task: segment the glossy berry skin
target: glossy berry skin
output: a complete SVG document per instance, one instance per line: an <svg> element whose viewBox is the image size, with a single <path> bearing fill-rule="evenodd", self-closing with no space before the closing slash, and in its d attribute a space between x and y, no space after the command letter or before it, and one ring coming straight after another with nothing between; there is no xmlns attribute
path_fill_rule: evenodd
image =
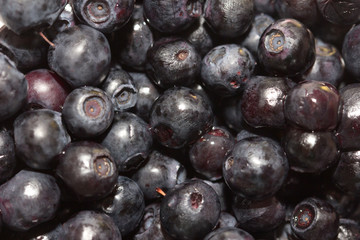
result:
<svg viewBox="0 0 360 240"><path fill-rule="evenodd" d="M342 46L342 55L344 59L345 63L345 67L357 80L358 82L360 79L360 75L359 58L357 57L360 52L360 25L358 25L360 24L356 25L347 32L343 41Z"/></svg>
<svg viewBox="0 0 360 240"><path fill-rule="evenodd" d="M314 131L310 132L302 129L296 128L288 128L285 133L283 140L284 150L286 154L289 161L290 167L292 170L304 173L313 173L318 174L324 171L335 163L338 159L339 155L339 151L337 145L336 139L333 132L327 131Z"/></svg>
<svg viewBox="0 0 360 240"><path fill-rule="evenodd" d="M165 155L164 155L157 151L153 151L149 156L148 160L144 166L138 169L132 177L133 180L136 181L143 193L146 200L153 200L157 199L161 197L161 195L155 191L157 187L161 189L165 192L169 191L176 185L181 183L185 181L187 175L186 170L183 165L176 160Z"/></svg>
<svg viewBox="0 0 360 240"><path fill-rule="evenodd" d="M211 128L213 123L213 113L210 105L207 99L206 99L199 93L191 89L184 87L176 87L167 90L154 103L150 116L150 123L155 139L162 145L170 148L179 149L194 141L200 136Z"/></svg>
<svg viewBox="0 0 360 240"><path fill-rule="evenodd" d="M224 240L222 239L231 240L254 240L253 236L252 236L247 232L239 228L235 227L223 227L225 228L220 228L213 231L207 235L205 236L204 240Z"/></svg>
<svg viewBox="0 0 360 240"><path fill-rule="evenodd" d="M15 33L5 26L0 29L0 45L1 51L14 61L18 69L23 72L27 72L31 70L35 69L46 64L47 56L47 51L48 47L47 43L43 40L39 34L30 32L25 34L19 35Z"/></svg>
<svg viewBox="0 0 360 240"><path fill-rule="evenodd" d="M350 25L356 23L360 21L360 4L358 1L350 0L341 1L333 0L316 0L316 1L319 11L326 20L333 23L341 25Z"/></svg>
<svg viewBox="0 0 360 240"><path fill-rule="evenodd" d="M267 232L276 228L285 222L286 208L285 204L281 203L276 197L272 197L264 200L259 201L255 201L247 200L239 196L235 196L232 206L233 212L239 224L236 226L249 232L257 233L262 232Z"/></svg>
<svg viewBox="0 0 360 240"><path fill-rule="evenodd" d="M97 143L93 142L80 141L71 143L65 148L63 153L59 157L59 163L56 169L56 173L66 185L80 201L100 199L111 193L115 186L118 175L117 167L109 151L103 146Z"/></svg>
<svg viewBox="0 0 360 240"><path fill-rule="evenodd" d="M275 9L279 16L279 18L292 18L296 19L304 24L309 27L317 23L320 14L318 12L316 1L312 0L305 0L301 1L291 0L279 0L275 2Z"/></svg>
<svg viewBox="0 0 360 240"><path fill-rule="evenodd" d="M230 132L224 128L218 127L213 127L210 131L201 136L191 147L189 151L189 156L190 162L192 166L196 171L204 176L208 179L214 181L218 180L222 178L222 165L230 151L231 151L234 144L234 140Z"/></svg>
<svg viewBox="0 0 360 240"><path fill-rule="evenodd" d="M340 90L341 101L340 106L341 111L340 115L339 124L336 131L336 135L339 143L340 148L343 150L356 150L360 148L359 142L360 124L360 112L357 110L360 108L359 104L360 100L360 83L353 83L349 84Z"/></svg>
<svg viewBox="0 0 360 240"><path fill-rule="evenodd" d="M189 86L195 83L197 76L200 72L201 58L194 46L185 40L180 38L162 38L154 43L154 45L148 50L146 68L147 74L154 83L163 88L167 89L174 86Z"/></svg>
<svg viewBox="0 0 360 240"><path fill-rule="evenodd" d="M27 165L35 169L53 169L57 163L55 158L71 140L69 135L62 121L60 113L49 109L40 109L38 110L32 110L23 113L16 118L14 124L14 136L17 156Z"/></svg>
<svg viewBox="0 0 360 240"><path fill-rule="evenodd" d="M27 107L29 109L33 109L44 108L56 111L61 112L64 103L67 96L70 92L70 88L64 80L54 72L47 69L36 69L26 74L25 78L28 84Z"/></svg>
<svg viewBox="0 0 360 240"><path fill-rule="evenodd" d="M111 194L105 198L94 203L94 207L95 209L105 213L113 219L115 224L120 231L122 236L126 236L131 232L136 229L140 222L144 213L145 207L145 203L144 196L140 188L136 182L127 177L123 176L119 176L116 183L115 187Z"/></svg>
<svg viewBox="0 0 360 240"><path fill-rule="evenodd" d="M289 165L283 150L277 142L269 138L263 137L250 137L239 141L235 144L232 151L228 156L223 166L223 176L225 181L231 190L238 195L248 199L261 200L269 197L275 194L281 187L287 175Z"/></svg>
<svg viewBox="0 0 360 240"><path fill-rule="evenodd" d="M114 108L110 98L105 92L98 88L84 86L86 87L77 88L68 95L65 101L62 112L62 118L68 131L74 136L78 138L91 138L99 135L106 131L112 123L114 114Z"/></svg>
<svg viewBox="0 0 360 240"><path fill-rule="evenodd" d="M135 4L133 14L130 19L129 23L122 29L115 33L118 38L117 42L119 43L118 58L121 65L126 66L132 69L140 71L144 71L146 62L146 54L149 48L153 45L154 41L154 37L149 25L145 20L143 14L143 5Z"/></svg>
<svg viewBox="0 0 360 240"><path fill-rule="evenodd" d="M179 185L165 196L161 201L160 214L161 225L164 231L170 236L176 239L190 240L201 239L213 229L218 221L220 214L220 203L216 192L207 184L199 180L192 180Z"/></svg>
<svg viewBox="0 0 360 240"><path fill-rule="evenodd" d="M359 176L360 170L359 164L360 160L359 155L360 151L354 151L342 152L340 158L339 162L333 175L333 181L338 188L345 192L349 193L353 195L360 195L360 189L359 184L360 180Z"/></svg>
<svg viewBox="0 0 360 240"><path fill-rule="evenodd" d="M345 68L345 64L344 60L341 55L341 54L334 45L323 42L319 39L316 39L316 56L315 61L312 67L308 71L303 74L302 78L305 80L314 80L328 82L336 87L339 86L343 76Z"/></svg>
<svg viewBox="0 0 360 240"><path fill-rule="evenodd" d="M134 85L137 90L137 99L136 103L134 107L134 113L146 121L148 121L150 116L150 112L153 104L160 95L160 93L153 82L148 78L146 74L142 73L138 73L132 72L134 73L129 73L133 80Z"/></svg>
<svg viewBox="0 0 360 240"><path fill-rule="evenodd" d="M251 53L247 49L235 44L228 44L217 46L208 52L202 60L201 75L202 82L209 91L220 97L227 97L237 95L239 95L245 82L251 77L255 67L255 61Z"/></svg>
<svg viewBox="0 0 360 240"><path fill-rule="evenodd" d="M355 221L350 219L340 218L339 223L339 227L338 234L336 240L344 240L359 239L360 237L360 227L358 223L358 222Z"/></svg>
<svg viewBox="0 0 360 240"><path fill-rule="evenodd" d="M2 215L2 219L4 224L11 229L17 231L25 231L47 221L48 221L55 217L57 209L60 203L60 190L53 176L45 174L26 170L22 170L8 181L0 186L0 193L1 197L0 202L0 208Z"/></svg>
<svg viewBox="0 0 360 240"><path fill-rule="evenodd" d="M210 27L214 32L222 37L229 38L233 38L238 37L244 34L249 28L252 22L254 14L254 0L206 0L204 4L204 17L206 21Z"/></svg>
<svg viewBox="0 0 360 240"><path fill-rule="evenodd" d="M202 6L201 1L197 0L192 1L186 0L182 0L178 1L174 0L144 0L143 3L144 11L144 15L148 23L155 29L160 32L165 33L176 33L184 30L191 26L202 13Z"/></svg>
<svg viewBox="0 0 360 240"><path fill-rule="evenodd" d="M103 83L101 87L111 98L113 105L115 111L124 111L134 107L137 102L137 98L138 92L134 84L131 76L124 70L120 66L116 65L111 67L108 75Z"/></svg>
<svg viewBox="0 0 360 240"><path fill-rule="evenodd" d="M17 164L17 160L15 154L15 149L14 140L9 130L8 130L4 128L0 130L0 157L1 155L0 162L0 183L3 183L11 177L12 177L15 172L15 168Z"/></svg>
<svg viewBox="0 0 360 240"><path fill-rule="evenodd" d="M92 211L85 210L81 211L74 216L63 224L64 232L64 239L101 239L122 240L121 234L119 230L116 226L113 220L107 215L103 213L99 213Z"/></svg>
<svg viewBox="0 0 360 240"><path fill-rule="evenodd" d="M55 47L49 47L48 56L48 63L51 69L61 76L65 80L74 88L86 85L91 86L97 86L104 80L109 70L111 58L110 47L106 37L100 32L86 25L77 25L67 29L62 32L58 33L53 41Z"/></svg>
<svg viewBox="0 0 360 240"><path fill-rule="evenodd" d="M243 118L249 125L256 128L259 127L264 127L285 128L284 102L287 95L294 83L289 79L277 77L255 76L250 79L245 85L244 90L242 94L240 108Z"/></svg>
<svg viewBox="0 0 360 240"><path fill-rule="evenodd" d="M139 230L135 234L133 239L136 240L162 240L166 239L162 230L160 220L160 204L156 202L146 206L143 217L141 221Z"/></svg>
<svg viewBox="0 0 360 240"><path fill-rule="evenodd" d="M330 240L334 239L337 235L339 224L339 217L334 208L328 203L324 201L317 198L308 198L297 204L292 214L291 221L291 227L294 234L301 239L319 239Z"/></svg>
<svg viewBox="0 0 360 240"><path fill-rule="evenodd" d="M0 76L0 99L1 103L0 108L0 116L1 122L15 115L26 103L28 87L27 81L25 80L24 76L16 67L14 63L8 57L1 53L0 54L0 72L2 73Z"/></svg>
<svg viewBox="0 0 360 240"><path fill-rule="evenodd" d="M339 117L338 114L340 102L340 96L336 88L332 85L330 83L317 81L303 81L294 87L289 91L285 101L284 110L286 120L290 123L311 131L329 130L333 130L337 125Z"/></svg>
<svg viewBox="0 0 360 240"><path fill-rule="evenodd" d="M315 42L312 33L300 22L294 19L286 18L288 19L279 19L269 26L263 33L260 39L258 49L258 55L259 61L267 72L274 75L293 76L304 72L311 67L315 60Z"/></svg>
<svg viewBox="0 0 360 240"><path fill-rule="evenodd" d="M257 58L257 51L259 43L260 38L262 34L268 26L274 22L275 20L269 15L261 13L262 14L256 14L253 21L249 31L244 39L241 44L244 47L250 51L253 55L253 56Z"/></svg>
<svg viewBox="0 0 360 240"><path fill-rule="evenodd" d="M221 209L222 212L227 211L229 210L230 206L229 207L231 193L229 189L224 181L218 181L202 180L202 181L210 186L214 189L218 196L220 201ZM219 220L220 222L220 219Z"/></svg>
<svg viewBox="0 0 360 240"><path fill-rule="evenodd" d="M98 0L73 0L71 3L73 7L75 15L80 19L80 21L102 32L106 33L110 33L115 31L119 29L128 22L129 19L133 12L134 6L134 0L104 0L106 1Z"/></svg>
<svg viewBox="0 0 360 240"><path fill-rule="evenodd" d="M41 29L52 25L59 15L65 6L67 2L66 0L60 0L50 1L44 0L32 1L25 4L20 0L11 1L5 0L1 0L0 5L3 6L0 11L0 20L14 32L20 35L20 34L30 30L41 30Z"/></svg>
<svg viewBox="0 0 360 240"><path fill-rule="evenodd" d="M147 123L139 117L132 113L123 112L125 113L116 113L114 117L114 121L110 129L106 134L102 142L102 145L109 149L117 165L118 171L125 172L139 168L150 153L153 141L151 133Z"/></svg>

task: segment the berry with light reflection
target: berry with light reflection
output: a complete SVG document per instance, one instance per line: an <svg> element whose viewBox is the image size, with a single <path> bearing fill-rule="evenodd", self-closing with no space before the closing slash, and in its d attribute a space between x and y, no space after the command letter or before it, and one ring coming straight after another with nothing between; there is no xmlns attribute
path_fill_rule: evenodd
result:
<svg viewBox="0 0 360 240"><path fill-rule="evenodd" d="M110 98L105 92L98 88L92 87L82 87L74 90L68 95L63 106L62 115L63 120L69 132L74 136L78 138L89 138L97 136L105 132L112 122L114 114L114 108Z"/></svg>

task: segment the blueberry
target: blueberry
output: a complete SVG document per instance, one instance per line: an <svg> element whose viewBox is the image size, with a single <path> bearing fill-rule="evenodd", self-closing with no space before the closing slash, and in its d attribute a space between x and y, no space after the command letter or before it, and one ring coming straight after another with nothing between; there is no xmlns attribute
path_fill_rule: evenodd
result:
<svg viewBox="0 0 360 240"><path fill-rule="evenodd" d="M162 240L166 239L162 230L160 220L160 204L155 202L146 206L142 220L138 231L134 236L133 240Z"/></svg>
<svg viewBox="0 0 360 240"><path fill-rule="evenodd" d="M139 117L132 113L125 113L116 113L114 117L114 122L102 142L102 145L109 149L113 157L120 172L125 172L138 169L150 153L153 141L148 124Z"/></svg>
<svg viewBox="0 0 360 240"><path fill-rule="evenodd" d="M252 233L266 232L272 230L276 228L285 222L285 216L286 212L285 205L278 200L277 198L273 197L264 200L258 201L247 200L239 196L236 196L232 204L232 209L236 218L238 222L237 228L238 227Z"/></svg>
<svg viewBox="0 0 360 240"><path fill-rule="evenodd" d="M77 213L74 217L70 219L63 224L64 232L64 239L102 239L121 240L122 238L121 234L119 230L116 226L113 220L107 215L103 213L97 213L93 211L82 211Z"/></svg>
<svg viewBox="0 0 360 240"><path fill-rule="evenodd" d="M335 210L331 205L324 201L316 198L308 198L297 204L293 212L291 220L291 227L293 232L301 239L320 239L329 240L334 239L337 235L339 224L339 217Z"/></svg>
<svg viewBox="0 0 360 240"><path fill-rule="evenodd" d="M124 176L119 176L114 189L110 195L94 203L93 206L95 209L103 212L110 216L114 221L115 224L120 231L122 236L126 236L138 227L144 213L145 207L145 202L143 193L140 188L136 182Z"/></svg>
<svg viewBox="0 0 360 240"><path fill-rule="evenodd" d="M263 13L267 14L271 16L273 16L276 14L275 3L278 1L274 0L254 0L254 4L255 12L259 13Z"/></svg>
<svg viewBox="0 0 360 240"><path fill-rule="evenodd" d="M155 42L153 46L148 50L147 55L146 71L149 77L159 86L166 89L175 86L189 86L193 84L200 72L201 58L194 46L185 40L178 38L164 38Z"/></svg>
<svg viewBox="0 0 360 240"><path fill-rule="evenodd" d="M160 95L160 93L153 82L143 73L139 73L131 72L133 73L129 73L133 80L134 86L136 87L137 91L137 99L136 104L134 108L134 113L140 117L147 121L149 120L151 108L153 104Z"/></svg>
<svg viewBox="0 0 360 240"><path fill-rule="evenodd" d="M185 30L194 23L197 18L199 18L202 13L202 5L200 0L179 0L181 1L173 0L143 0L144 11L144 15L150 25L155 29L161 32L166 33L174 33Z"/></svg>
<svg viewBox="0 0 360 240"><path fill-rule="evenodd" d="M192 240L201 239L214 228L220 216L220 203L217 194L209 185L198 180L192 180L179 185L165 196L161 201L160 212L160 219L163 230L172 237L176 239Z"/></svg>
<svg viewBox="0 0 360 240"><path fill-rule="evenodd" d="M295 171L302 172L319 174L337 162L339 155L338 149L335 136L332 132L328 131L318 132L320 131L315 131L309 132L302 129L294 128L288 128L285 133L283 140L284 144L284 150L286 153L291 169Z"/></svg>
<svg viewBox="0 0 360 240"><path fill-rule="evenodd" d="M205 236L204 240L220 240L224 239L229 240L254 240L253 236L252 236L247 232L239 228L233 227L223 227L225 228L220 228L213 231L207 235Z"/></svg>
<svg viewBox="0 0 360 240"><path fill-rule="evenodd" d="M318 12L316 1L312 0L297 1L295 0L278 0L275 4L275 9L279 16L279 18L292 18L296 19L304 24L309 27L317 23L320 14Z"/></svg>
<svg viewBox="0 0 360 240"><path fill-rule="evenodd" d="M197 92L188 88L182 87L176 87L167 90L156 100L152 108L150 119L150 124L155 137L160 144L167 147L177 149L184 147L185 145L194 141L200 136L212 128L213 118L213 113L209 102L201 95Z"/></svg>
<svg viewBox="0 0 360 240"><path fill-rule="evenodd" d="M294 84L289 79L277 77L257 76L253 77L245 84L244 91L241 98L241 105L240 105L243 118L249 125L256 128L259 127L269 127L284 128L285 126L284 104L286 96Z"/></svg>
<svg viewBox="0 0 360 240"><path fill-rule="evenodd" d="M46 27L51 26L60 14L68 1L62 0L53 0L55 1L40 0L32 1L25 4L22 0L17 0L11 1L5 0L1 0L0 5L3 6L0 10L0 17L1 21L5 23L11 30L20 35L20 34L30 30L40 30Z"/></svg>
<svg viewBox="0 0 360 240"><path fill-rule="evenodd" d="M251 137L239 141L234 146L232 151L228 156L223 165L223 176L227 184L232 191L242 197L249 199L254 199L258 200L267 198L275 194L280 188L284 182L289 168L285 154L279 143L269 138L263 137Z"/></svg>
<svg viewBox="0 0 360 240"><path fill-rule="evenodd" d="M70 88L64 80L54 72L47 69L37 69L27 73L25 76L28 84L27 108L32 109L44 108L60 112L62 112L63 105L67 96L70 92Z"/></svg>
<svg viewBox="0 0 360 240"><path fill-rule="evenodd" d="M260 62L266 71L274 75L294 76L304 72L312 66L315 60L315 43L313 35L302 23L294 19L289 18L285 19L279 19L269 26L263 33L260 39L258 49L258 57Z"/></svg>
<svg viewBox="0 0 360 240"><path fill-rule="evenodd" d="M55 181L55 178L49 175L32 171L22 170L0 187L0 193L1 197L0 202L0 208L2 215L2 219L5 225L10 228L17 231L25 231L49 220L55 217L57 209L60 203L60 190Z"/></svg>
<svg viewBox="0 0 360 240"><path fill-rule="evenodd" d="M336 185L343 191L355 195L360 195L360 186L359 184L360 180L359 176L360 168L359 161L360 163L359 154L360 153L357 149L357 151L349 151L341 153L339 162L333 175L333 180Z"/></svg>
<svg viewBox="0 0 360 240"><path fill-rule="evenodd" d="M358 55L360 52L360 34L359 36L360 29L360 25L356 25L350 29L346 34L342 45L342 55L344 59L345 63L345 67L357 80L357 82L360 78L360 72Z"/></svg>
<svg viewBox="0 0 360 240"><path fill-rule="evenodd" d="M0 116L1 122L12 117L18 112L20 111L22 107L26 104L27 93L28 89L28 85L23 74L18 70L13 62L6 56L0 52L0 98L1 102L0 109Z"/></svg>
<svg viewBox="0 0 360 240"><path fill-rule="evenodd" d="M253 21L250 29L242 43L240 44L250 51L253 55L253 56L257 58L257 51L259 43L260 37L267 27L275 21L271 16L262 13L260 14L256 14Z"/></svg>
<svg viewBox="0 0 360 240"><path fill-rule="evenodd" d="M63 148L71 141L70 137L62 121L60 113L49 109L40 109L38 110L32 110L23 113L17 117L14 123L14 136L17 156L27 165L35 169L51 169L55 167L57 163L57 159L55 157L62 152Z"/></svg>
<svg viewBox="0 0 360 240"><path fill-rule="evenodd" d="M46 42L38 34L30 32L25 34L19 35L15 33L6 27L2 27L0 31L0 50L4 53L15 62L18 69L23 72L27 72L36 68L41 67L46 65L48 44L47 46Z"/></svg>
<svg viewBox="0 0 360 240"><path fill-rule="evenodd" d="M227 44L223 45L217 46L208 52L202 60L201 75L202 82L208 90L220 97L228 97L240 94L244 84L251 76L255 67L255 61L251 53L247 49L235 44Z"/></svg>
<svg viewBox="0 0 360 240"><path fill-rule="evenodd" d="M223 128L219 127L213 127L210 131L201 136L191 147L189 151L189 156L190 162L192 166L196 171L204 176L209 179L213 181L219 180L222 176L222 165L230 151L231 151L234 144L234 140L230 132Z"/></svg>
<svg viewBox="0 0 360 240"><path fill-rule="evenodd" d="M360 148L359 142L360 124L360 112L358 111L359 107L360 97L360 83L353 83L349 84L340 90L340 94L341 100L339 110L340 108L340 116L339 123L336 130L336 134L339 144L340 148L343 150L356 150Z"/></svg>
<svg viewBox="0 0 360 240"><path fill-rule="evenodd" d="M85 86L74 90L68 95L65 101L62 112L62 118L69 132L74 136L78 138L91 138L99 135L105 132L112 122L114 114L114 108L110 98L105 92L98 88Z"/></svg>
<svg viewBox="0 0 360 240"><path fill-rule="evenodd" d="M99 85L105 78L109 70L111 58L110 47L106 37L100 32L92 28L85 25L76 25L57 34L53 42L55 47L50 46L48 53L48 63L51 69L61 76L63 78L74 88L86 85L95 86Z"/></svg>
<svg viewBox="0 0 360 240"><path fill-rule="evenodd" d="M135 173L132 177L138 184L143 192L146 200L153 200L158 198L161 196L156 192L156 188L160 188L166 192L171 189L176 185L181 183L185 181L186 177L186 171L183 165L174 159L164 155L157 151L153 151L150 155L148 160L146 164L135 172Z"/></svg>
<svg viewBox="0 0 360 240"><path fill-rule="evenodd" d="M333 23L341 25L350 25L360 21L360 3L356 1L350 0L341 1L333 0L316 0L316 1L319 11L326 20Z"/></svg>
<svg viewBox="0 0 360 240"><path fill-rule="evenodd" d="M329 82L331 84L337 87L342 80L345 68L345 64L341 54L334 45L323 42L319 39L316 39L315 45L316 49L316 56L315 61L312 67L308 71L304 73L302 78L305 80L313 80Z"/></svg>
<svg viewBox="0 0 360 240"><path fill-rule="evenodd" d="M231 214L227 212L221 212L218 224L217 223L217 228L234 227L236 227L238 223L235 217Z"/></svg>
<svg viewBox="0 0 360 240"><path fill-rule="evenodd" d="M195 47L198 52L202 57L208 52L215 46L215 38L212 33L211 31L206 24L204 17L200 17L200 18L186 33L186 39Z"/></svg>
<svg viewBox="0 0 360 240"><path fill-rule="evenodd" d="M305 81L298 84L289 91L285 101L284 108L285 117L289 123L303 128L310 131L331 130L335 129L337 125L339 117L338 114L340 102L340 97L339 93L335 87L329 83L325 82L316 81Z"/></svg>
<svg viewBox="0 0 360 240"><path fill-rule="evenodd" d="M254 0L206 0L204 7L204 16L206 21L214 32L219 35L223 37L229 38L233 38L238 37L244 34L249 28L253 19L254 13Z"/></svg>
<svg viewBox="0 0 360 240"><path fill-rule="evenodd" d="M233 97L225 98L221 106L219 115L220 113L222 117L222 118L225 123L224 123L229 129L234 130L237 132L241 131L244 127L244 122L242 114L240 109L238 106L240 103L240 99L237 95Z"/></svg>
<svg viewBox="0 0 360 240"><path fill-rule="evenodd" d="M219 198L221 207L221 211L227 211L230 209L231 193L225 182L221 180L222 181L214 181L206 180L202 180L202 181L210 186L214 189L217 194Z"/></svg>
<svg viewBox="0 0 360 240"><path fill-rule="evenodd" d="M154 41L154 37L152 32L149 26L145 20L143 14L143 5L135 4L134 11L132 16L128 24L124 28L119 31L115 32L117 39L118 37L119 48L117 52L119 61L122 65L138 71L144 71L146 62L146 54L149 48L153 45Z"/></svg>
<svg viewBox="0 0 360 240"><path fill-rule="evenodd" d="M122 69L117 65L111 67L109 73L106 78L101 87L111 98L115 111L124 111L134 107L137 102L137 98L138 92L133 82L132 78L126 71Z"/></svg>
<svg viewBox="0 0 360 240"><path fill-rule="evenodd" d="M117 167L109 151L104 147L98 143L81 141L71 143L65 148L63 153L59 157L59 163L56 169L56 173L77 198L80 201L99 199L104 197L111 193L115 186L118 175Z"/></svg>
<svg viewBox="0 0 360 240"><path fill-rule="evenodd" d="M80 19L80 21L102 32L107 33L113 32L119 29L128 22L129 19L133 12L134 6L134 0L72 0L71 3L73 7L75 15Z"/></svg>
<svg viewBox="0 0 360 240"><path fill-rule="evenodd" d="M17 164L17 160L15 154L15 147L14 140L12 136L10 131L4 128L0 130L0 157L1 155L0 162L0 183L3 183L15 174L15 169Z"/></svg>

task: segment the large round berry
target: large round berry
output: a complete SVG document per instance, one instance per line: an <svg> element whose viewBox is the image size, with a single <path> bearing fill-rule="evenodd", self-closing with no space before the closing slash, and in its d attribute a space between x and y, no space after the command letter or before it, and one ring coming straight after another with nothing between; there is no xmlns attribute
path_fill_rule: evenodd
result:
<svg viewBox="0 0 360 240"><path fill-rule="evenodd" d="M127 23L133 11L134 7L134 0L74 0L70 3L72 3L73 8L76 15L82 22L102 32L109 33L117 30Z"/></svg>
<svg viewBox="0 0 360 240"><path fill-rule="evenodd" d="M300 22L294 19L280 19L269 26L262 35L259 42L258 53L258 57L261 64L262 64L266 71L272 74L279 75L293 76L302 73L311 67L315 60L315 42L312 33Z"/></svg>
<svg viewBox="0 0 360 240"><path fill-rule="evenodd" d="M269 138L263 137L250 137L241 140L235 144L232 151L228 156L223 165L223 176L230 189L235 193L245 198L252 199L264 199L273 195L280 189L286 178L289 167L285 154L279 143Z"/></svg>
<svg viewBox="0 0 360 240"><path fill-rule="evenodd" d="M114 108L110 98L105 92L98 88L85 86L74 90L68 95L63 106L62 115L63 120L67 128L72 135L81 138L89 138L103 134L112 122L114 114Z"/></svg>
<svg viewBox="0 0 360 240"><path fill-rule="evenodd" d="M167 90L157 99L153 106L150 117L150 123L156 139L163 145L170 148L180 148L191 142L196 140L197 138L210 129L213 123L213 113L209 102L201 95L197 92L191 89L183 87L175 87Z"/></svg>
<svg viewBox="0 0 360 240"><path fill-rule="evenodd" d="M339 117L338 114L340 102L340 96L336 88L332 85L330 83L317 81L304 81L295 86L289 91L285 101L284 110L285 116L288 122L294 125L296 125L308 130L333 130L337 125Z"/></svg>
<svg viewBox="0 0 360 240"><path fill-rule="evenodd" d="M111 58L110 46L105 36L100 32L86 25L76 25L57 34L55 39L53 40L54 46L49 46L48 57L48 63L51 69L61 76L64 79L74 88L86 85L95 86L99 85L105 78L109 70Z"/></svg>
<svg viewBox="0 0 360 240"><path fill-rule="evenodd" d="M213 229L218 221L220 214L220 201L215 191L207 184L199 180L192 180L179 185L164 197L162 200L160 208L160 215L161 225L164 231L172 237L176 239L196 240L201 239Z"/></svg>

